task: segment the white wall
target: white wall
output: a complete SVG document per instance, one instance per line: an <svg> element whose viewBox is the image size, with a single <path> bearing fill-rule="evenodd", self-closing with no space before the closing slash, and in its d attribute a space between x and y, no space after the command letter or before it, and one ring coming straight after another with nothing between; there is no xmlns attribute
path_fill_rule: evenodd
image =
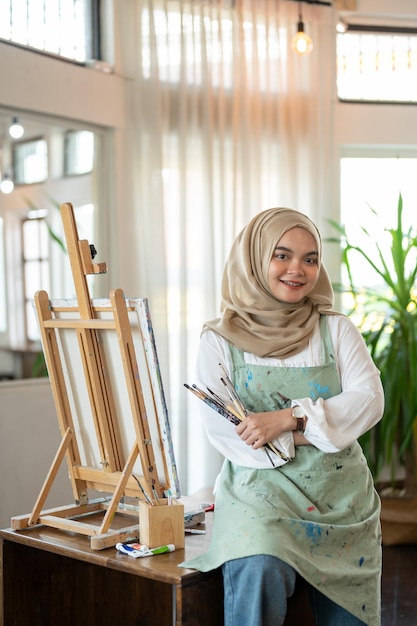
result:
<svg viewBox="0 0 417 626"><path fill-rule="evenodd" d="M417 105L365 104L342 103L338 102L335 107L335 130L334 145L340 148L347 146L401 146L411 148L417 147Z"/></svg>
<svg viewBox="0 0 417 626"><path fill-rule="evenodd" d="M10 527L10 517L31 512L42 487L61 440L49 379L30 379L6 382L0 382L0 528ZM44 508L70 504L74 502L65 459L54 482Z"/></svg>
<svg viewBox="0 0 417 626"><path fill-rule="evenodd" d="M0 102L2 106L20 109L105 126L118 126L123 123L124 113L124 95L122 78L114 73L107 73L66 62L44 55L30 52L26 49L0 42L0 78L3 85L8 87L1 90Z"/></svg>

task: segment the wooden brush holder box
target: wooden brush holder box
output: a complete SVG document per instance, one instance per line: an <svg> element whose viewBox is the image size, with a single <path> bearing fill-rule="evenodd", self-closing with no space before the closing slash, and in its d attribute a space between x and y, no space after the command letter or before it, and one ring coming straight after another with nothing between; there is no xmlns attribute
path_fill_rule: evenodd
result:
<svg viewBox="0 0 417 626"><path fill-rule="evenodd" d="M175 500L169 505L167 499L162 499L153 506L143 501L139 501L139 527L140 543L146 545L150 548L153 548L168 544L174 544L176 549L184 548L185 544L184 515L184 505L179 503Z"/></svg>

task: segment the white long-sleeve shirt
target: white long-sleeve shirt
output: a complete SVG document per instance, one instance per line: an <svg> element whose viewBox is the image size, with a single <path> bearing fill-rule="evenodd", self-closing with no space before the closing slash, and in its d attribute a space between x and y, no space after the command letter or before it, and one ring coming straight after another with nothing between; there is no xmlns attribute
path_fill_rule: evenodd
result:
<svg viewBox="0 0 417 626"><path fill-rule="evenodd" d="M294 399L291 404L301 406L308 417L305 433L305 437L312 445L325 452L337 452L347 447L372 427L382 418L384 398L379 372L372 360L360 333L351 320L341 315L327 315L329 330L335 353L335 359L341 383L342 392L332 398L313 400L308 397ZM263 449L254 450L237 435L234 425L203 403L197 400L209 440L218 451L235 464L256 468L271 468L271 463ZM205 331L201 338L197 359L197 385L205 391L207 387L226 400L227 395L221 381L220 362L230 373L231 365L229 343L213 331ZM318 325L306 348L296 355L284 359L261 358L249 353L244 353L245 363L278 367L309 367L322 365L322 341ZM292 431L284 433L272 442L291 459L296 455ZM274 456L275 465L280 466L286 462Z"/></svg>

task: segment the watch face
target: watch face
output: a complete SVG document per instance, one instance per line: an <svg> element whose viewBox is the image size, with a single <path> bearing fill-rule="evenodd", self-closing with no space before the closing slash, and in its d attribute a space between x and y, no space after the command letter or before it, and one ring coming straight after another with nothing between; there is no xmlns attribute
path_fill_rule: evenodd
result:
<svg viewBox="0 0 417 626"><path fill-rule="evenodd" d="M293 417L297 418L301 418L305 417L305 414L303 409L299 406L294 406L292 409L292 413Z"/></svg>

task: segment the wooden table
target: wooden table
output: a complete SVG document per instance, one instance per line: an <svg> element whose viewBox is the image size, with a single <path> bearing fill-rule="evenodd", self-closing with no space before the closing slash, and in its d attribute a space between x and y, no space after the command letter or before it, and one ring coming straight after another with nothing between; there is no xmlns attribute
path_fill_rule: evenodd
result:
<svg viewBox="0 0 417 626"><path fill-rule="evenodd" d="M208 545L213 514L206 513L207 535L186 535L186 549L147 558L135 559L117 552L114 547L98 551L91 549L89 537L43 526L17 531L9 529L0 530L0 561L2 576L0 587L0 624L7 626L72 626L118 624L126 626L170 626L174 625L205 626L221 625L223 621L223 594L221 571L203 574L195 570L180 568L178 564L205 551Z"/></svg>

